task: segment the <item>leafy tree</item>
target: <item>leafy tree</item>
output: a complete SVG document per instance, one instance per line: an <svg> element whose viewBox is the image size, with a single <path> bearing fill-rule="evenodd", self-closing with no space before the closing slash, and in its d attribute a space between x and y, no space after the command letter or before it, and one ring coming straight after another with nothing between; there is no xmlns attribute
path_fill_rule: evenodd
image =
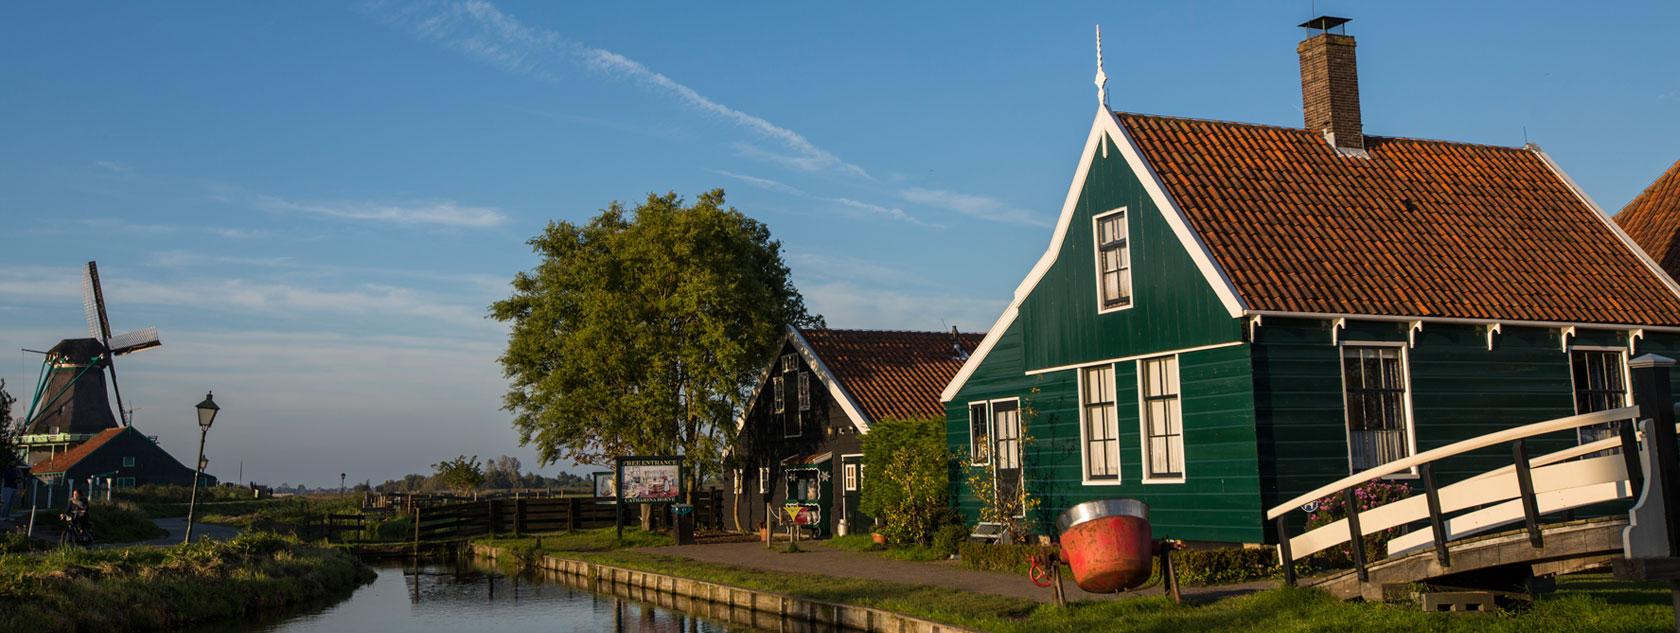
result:
<svg viewBox="0 0 1680 633"><path fill-rule="evenodd" d="M894 543L928 545L941 521L948 517L949 470L943 418L903 420L881 420L862 439L864 474L859 509L877 520L877 530Z"/></svg>
<svg viewBox="0 0 1680 633"><path fill-rule="evenodd" d="M485 480L485 475L476 455L470 458L463 455L452 460L448 460L432 465L436 473L434 477L439 484L460 493L469 493L483 484Z"/></svg>
<svg viewBox="0 0 1680 633"><path fill-rule="evenodd" d="M512 296L491 306L492 317L512 325L508 346L500 360L510 383L503 407L512 412L522 442L534 445L543 464L565 461L598 464L625 455L681 453L688 458L690 478L702 478L717 470L731 421L747 397L747 388L787 325L818 325L821 318L809 315L767 226L725 205L723 190L712 190L688 205L674 193L651 195L632 211L615 202L587 223L553 222L528 243L542 260L534 270L515 275Z"/></svg>
<svg viewBox="0 0 1680 633"><path fill-rule="evenodd" d="M18 437L22 430L22 422L13 419L12 407L16 402L16 398L10 395L6 389L4 380L0 378L0 470L17 467L21 461L18 452Z"/></svg>

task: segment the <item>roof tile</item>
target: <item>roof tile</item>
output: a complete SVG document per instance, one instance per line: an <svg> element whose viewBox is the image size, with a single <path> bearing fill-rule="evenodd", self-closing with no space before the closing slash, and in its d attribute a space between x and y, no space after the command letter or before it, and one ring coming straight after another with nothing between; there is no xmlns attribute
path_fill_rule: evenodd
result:
<svg viewBox="0 0 1680 633"><path fill-rule="evenodd" d="M925 332L825 329L805 329L800 332L817 356L863 410L871 423L885 419L932 418L945 416L939 396L984 336L979 333L955 335L962 353L953 348L953 334L946 332Z"/></svg>
<svg viewBox="0 0 1680 633"><path fill-rule="evenodd" d="M1616 215L1615 219L1628 234L1633 239L1672 276L1680 277L1680 161L1676 161L1667 171Z"/></svg>

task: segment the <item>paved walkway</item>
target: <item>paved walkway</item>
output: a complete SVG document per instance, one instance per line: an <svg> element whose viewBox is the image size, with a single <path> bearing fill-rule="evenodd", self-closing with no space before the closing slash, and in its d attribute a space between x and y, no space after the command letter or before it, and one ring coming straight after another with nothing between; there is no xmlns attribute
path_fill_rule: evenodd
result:
<svg viewBox="0 0 1680 633"><path fill-rule="evenodd" d="M185 536L186 518L155 518L153 522L168 532L166 536L138 543L148 545L172 545L182 543ZM226 540L239 534L239 529L227 526L201 523L193 523L193 541L200 541L205 539Z"/></svg>
<svg viewBox="0 0 1680 633"><path fill-rule="evenodd" d="M907 584L937 586L968 591L1047 602L1053 601L1052 590L1035 586L1024 575L967 569L955 561L918 562L897 560L871 553L840 550L828 547L818 542L801 542L802 552L790 554L768 549L761 542L709 544L642 548L637 551L681 557L704 562L771 571L863 579ZM1277 583L1270 581L1256 582L1215 587L1185 587L1181 591L1187 601L1203 602L1274 588ZM1163 592L1159 586L1143 591L1114 594L1093 594L1080 591L1070 578L1065 578L1065 587L1069 601L1088 601L1143 596L1160 596Z"/></svg>

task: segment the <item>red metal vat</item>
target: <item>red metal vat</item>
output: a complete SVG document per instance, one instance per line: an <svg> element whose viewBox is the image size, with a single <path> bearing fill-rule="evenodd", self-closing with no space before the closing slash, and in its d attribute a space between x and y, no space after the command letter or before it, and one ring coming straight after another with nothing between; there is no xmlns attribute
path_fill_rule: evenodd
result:
<svg viewBox="0 0 1680 633"><path fill-rule="evenodd" d="M1148 580L1152 572L1153 544L1147 504L1130 498L1084 502L1063 512L1057 519L1063 559L1068 562L1077 585L1086 592L1109 593L1138 586Z"/></svg>

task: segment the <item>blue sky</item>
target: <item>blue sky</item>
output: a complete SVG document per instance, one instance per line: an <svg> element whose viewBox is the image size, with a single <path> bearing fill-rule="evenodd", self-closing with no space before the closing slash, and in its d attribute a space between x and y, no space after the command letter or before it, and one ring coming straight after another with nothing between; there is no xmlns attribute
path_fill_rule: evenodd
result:
<svg viewBox="0 0 1680 633"><path fill-rule="evenodd" d="M1312 3L802 4L493 3L66 5L9 3L0 8L0 326L0 369L14 395L32 390L39 357L19 352L82 333L77 266L99 260L116 328L159 325L166 347L123 359L123 385L137 424L180 456L192 452L192 405L213 388L225 411L206 448L216 475L313 484L396 477L455 454L513 454L535 465L497 405L504 384L495 363L506 329L483 316L513 273L535 264L524 242L550 219L583 220L611 201L724 187L737 207L772 226L809 304L837 327L983 330L1003 308L1012 289L1046 244L1094 110L1092 24L1103 23L1111 105L1120 110L1300 126L1296 44ZM1371 3L1318 0L1318 12L1354 17L1367 133L1515 145L1537 141L1607 210L1617 210L1680 155L1680 39L1680 6L1670 2L1619 3L1612 9L1574 3Z"/></svg>

